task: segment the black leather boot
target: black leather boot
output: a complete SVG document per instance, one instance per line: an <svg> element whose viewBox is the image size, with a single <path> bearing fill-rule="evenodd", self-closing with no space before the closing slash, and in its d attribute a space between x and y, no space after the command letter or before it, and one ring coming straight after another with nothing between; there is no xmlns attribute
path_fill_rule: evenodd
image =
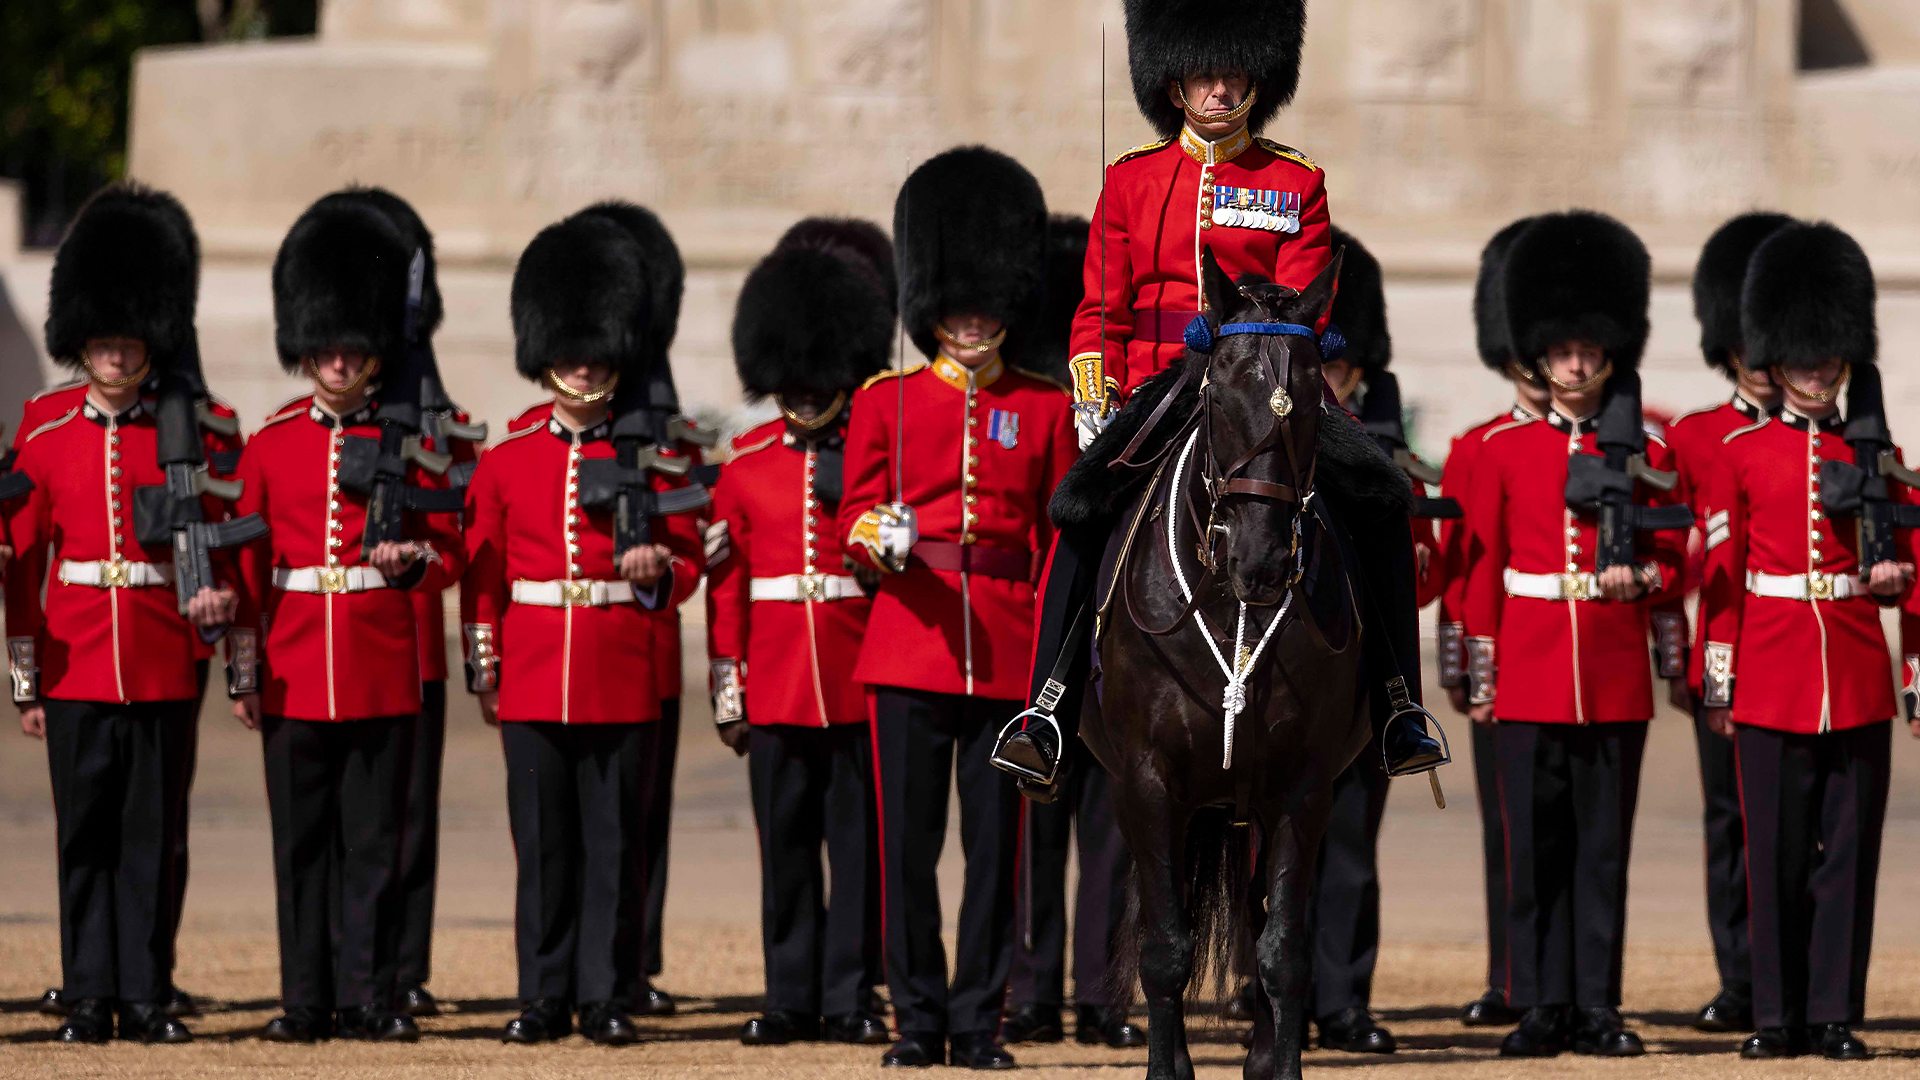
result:
<svg viewBox="0 0 1920 1080"><path fill-rule="evenodd" d="M899 1037L882 1056L880 1063L882 1068L924 1068L943 1063L945 1054L945 1039L938 1034L921 1032L901 1032Z"/></svg>
<svg viewBox="0 0 1920 1080"><path fill-rule="evenodd" d="M610 1002L584 1003L580 1010L580 1030L590 1041L607 1046L625 1046L638 1041L639 1033L631 1018L615 1004Z"/></svg>
<svg viewBox="0 0 1920 1080"><path fill-rule="evenodd" d="M1061 1007L1056 1005L1026 1004L1005 1018L1001 1028L1001 1035L1006 1043L1059 1043L1065 1038Z"/></svg>
<svg viewBox="0 0 1920 1080"><path fill-rule="evenodd" d="M951 1047L950 1064L956 1068L964 1068L980 1071L997 1071L1015 1068L1015 1060L995 1039L992 1032L954 1034L950 1041Z"/></svg>
<svg viewBox="0 0 1920 1080"><path fill-rule="evenodd" d="M1076 1041L1086 1045L1104 1045L1110 1048L1134 1048L1146 1045L1147 1039L1144 1027L1131 1022L1124 1011L1092 1006L1077 1006L1076 1011Z"/></svg>
<svg viewBox="0 0 1920 1080"><path fill-rule="evenodd" d="M1756 1031L1744 1041L1739 1052L1742 1058L1752 1060L1767 1060L1792 1058L1804 1055L1809 1049L1806 1029L1799 1027L1766 1027Z"/></svg>
<svg viewBox="0 0 1920 1080"><path fill-rule="evenodd" d="M1519 1024L1502 1042L1499 1052L1502 1057L1543 1058L1558 1056L1568 1048L1568 1010L1562 1006L1537 1006L1526 1010Z"/></svg>
<svg viewBox="0 0 1920 1080"><path fill-rule="evenodd" d="M182 1022L169 1015L164 1004L122 1004L120 1015L120 1037L124 1040L154 1045L192 1042L193 1035Z"/></svg>
<svg viewBox="0 0 1920 1080"><path fill-rule="evenodd" d="M1320 1045L1324 1049L1355 1053L1392 1054L1397 1050L1397 1044L1391 1033L1377 1022L1368 1009L1352 1007L1319 1019Z"/></svg>
<svg viewBox="0 0 1920 1080"><path fill-rule="evenodd" d="M1645 1054L1643 1042L1637 1034L1626 1029L1618 1009L1601 1007L1575 1010L1571 1047L1576 1054L1603 1057L1635 1057Z"/></svg>
<svg viewBox="0 0 1920 1080"><path fill-rule="evenodd" d="M262 1040L270 1042L308 1044L331 1037L334 1031L333 1018L330 1011L298 1007L289 1008L280 1016L268 1022L261 1034Z"/></svg>
<svg viewBox="0 0 1920 1080"><path fill-rule="evenodd" d="M520 1015L507 1023L501 1037L504 1043L530 1045L564 1038L571 1034L573 1029L571 1006L567 1001L555 999L536 999L525 1006Z"/></svg>
<svg viewBox="0 0 1920 1080"><path fill-rule="evenodd" d="M1712 1033L1725 1033L1754 1030L1750 995L1724 989L1700 1009L1693 1023L1695 1030Z"/></svg>
<svg viewBox="0 0 1920 1080"><path fill-rule="evenodd" d="M874 1012L862 1010L826 1018L823 1023L822 1037L829 1042L863 1045L880 1045L890 1041L891 1035L886 1025Z"/></svg>
<svg viewBox="0 0 1920 1080"><path fill-rule="evenodd" d="M1504 993L1490 988L1485 994L1462 1007L1460 1020L1467 1027L1510 1026L1518 1023L1522 1014L1508 1005Z"/></svg>
<svg viewBox="0 0 1920 1080"><path fill-rule="evenodd" d="M411 1017L435 1016L439 1014L439 1005L433 994L420 984L406 988L400 995L400 1011Z"/></svg>
<svg viewBox="0 0 1920 1080"><path fill-rule="evenodd" d="M112 1006L107 1000L95 998L73 1000L68 1007L65 1021L56 1031L54 1040L65 1043L99 1044L108 1042L114 1031Z"/></svg>
<svg viewBox="0 0 1920 1080"><path fill-rule="evenodd" d="M1864 1042L1852 1033L1847 1024L1826 1024L1815 1026L1811 1033L1811 1041L1825 1058L1837 1061L1862 1061L1872 1058L1872 1052Z"/></svg>
<svg viewBox="0 0 1920 1080"><path fill-rule="evenodd" d="M1111 524L1099 524L1061 531L1049 563L1034 650L1035 670L1031 673L1029 698L1035 706L1011 720L1000 733L989 761L1020 779L1020 793L1033 801L1050 804L1057 796L1063 747L1077 736L1080 709L1091 667L1092 608L1095 573Z"/></svg>
<svg viewBox="0 0 1920 1080"><path fill-rule="evenodd" d="M800 1013L771 1009L766 1014L748 1020L743 1026L740 1037L741 1044L751 1046L776 1046L819 1039L820 1022L818 1017Z"/></svg>

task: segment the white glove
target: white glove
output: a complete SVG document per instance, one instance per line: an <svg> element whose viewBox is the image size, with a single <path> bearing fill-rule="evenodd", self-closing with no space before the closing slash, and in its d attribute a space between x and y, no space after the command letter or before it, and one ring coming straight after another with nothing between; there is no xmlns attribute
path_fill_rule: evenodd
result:
<svg viewBox="0 0 1920 1080"><path fill-rule="evenodd" d="M1079 449L1084 451L1091 443L1111 422L1112 414L1102 415L1099 410L1091 406L1075 406L1074 411L1074 425Z"/></svg>

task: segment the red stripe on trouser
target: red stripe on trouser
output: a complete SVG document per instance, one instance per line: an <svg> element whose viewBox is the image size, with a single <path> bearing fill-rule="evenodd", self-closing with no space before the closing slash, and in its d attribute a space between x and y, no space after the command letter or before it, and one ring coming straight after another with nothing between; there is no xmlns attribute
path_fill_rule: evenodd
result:
<svg viewBox="0 0 1920 1080"><path fill-rule="evenodd" d="M1501 914L1506 927L1505 978L1503 994L1508 1006L1512 1007L1513 964L1512 957L1514 949L1511 916L1513 881L1512 843L1509 811L1499 744L1499 731L1495 728L1495 773L1497 797L1500 807L1504 868L1503 881L1507 910Z"/></svg>

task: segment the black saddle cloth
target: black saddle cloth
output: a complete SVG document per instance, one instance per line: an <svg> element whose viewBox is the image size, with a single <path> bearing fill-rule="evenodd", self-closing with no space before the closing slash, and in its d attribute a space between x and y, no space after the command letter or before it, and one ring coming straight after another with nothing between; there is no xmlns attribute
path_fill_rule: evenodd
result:
<svg viewBox="0 0 1920 1080"><path fill-rule="evenodd" d="M1108 531L1149 482L1151 470L1110 468L1176 383L1179 370L1177 365L1153 376L1139 386L1116 418L1076 461L1051 498L1048 514L1062 530ZM1334 519L1349 529L1382 527L1397 519L1403 523L1413 507L1413 493L1407 476L1348 413L1323 403L1319 427L1315 487L1332 511ZM1199 407L1199 378L1190 378L1135 456L1139 460L1148 460L1169 443Z"/></svg>

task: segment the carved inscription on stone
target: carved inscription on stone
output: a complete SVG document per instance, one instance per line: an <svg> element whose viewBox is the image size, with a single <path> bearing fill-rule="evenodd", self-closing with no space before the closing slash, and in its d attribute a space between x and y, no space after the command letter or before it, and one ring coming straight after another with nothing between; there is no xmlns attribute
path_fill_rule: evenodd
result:
<svg viewBox="0 0 1920 1080"><path fill-rule="evenodd" d="M1623 6L1621 70L1632 101L1679 105L1738 104L1748 91L1752 25L1751 0L1628 0Z"/></svg>

